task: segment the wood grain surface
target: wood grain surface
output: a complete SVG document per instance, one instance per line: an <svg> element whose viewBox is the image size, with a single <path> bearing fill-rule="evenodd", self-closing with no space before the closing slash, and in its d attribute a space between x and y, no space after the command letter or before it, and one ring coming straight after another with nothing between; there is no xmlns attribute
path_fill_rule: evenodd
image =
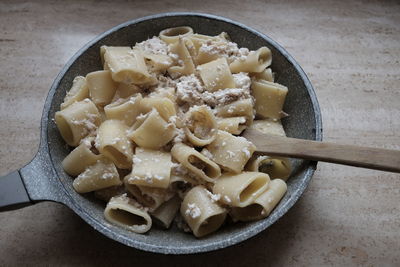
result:
<svg viewBox="0 0 400 267"><path fill-rule="evenodd" d="M314 86L322 109L325 141L400 150L400 1L321 1L317 0L297 1L251 1L233 0L211 1L121 1L25 1L1 0L0 8L0 176L21 167L33 157L38 147L40 118L45 98L52 82L64 64L84 44L107 29L131 19L165 11L196 11L221 15L241 22L267 34L288 50L305 70ZM321 163L308 189L296 205L278 222L258 236L236 246L215 252L191 256L161 256L143 252L123 246L102 236L85 223L69 209L59 204L43 203L16 211L0 213L0 266L88 265L107 266L129 265L142 266L179 265L204 266L318 266L324 265L349 266L400 266L400 178L398 174Z"/></svg>

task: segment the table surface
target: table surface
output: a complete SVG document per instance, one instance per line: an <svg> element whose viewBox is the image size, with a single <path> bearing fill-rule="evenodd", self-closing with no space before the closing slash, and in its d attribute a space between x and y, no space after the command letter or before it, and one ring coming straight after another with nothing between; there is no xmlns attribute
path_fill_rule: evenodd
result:
<svg viewBox="0 0 400 267"><path fill-rule="evenodd" d="M0 106L0 176L23 166L33 157L38 148L40 118L45 98L52 82L64 64L80 47L100 33L122 22L147 15L170 11L195 11L216 14L239 21L268 35L286 48L305 70L315 88L322 111L325 141L386 148L400 149L400 3L395 1L342 1L276 1L272 2L231 0L215 1L150 1L135 2L128 1L5 1L0 1ZM400 266L400 175L331 164L319 163L316 173L307 191L294 207L274 225L254 238L236 246L215 252L189 256L164 256L138 251L110 240L95 231L69 209L59 204L45 202L19 210L0 213L0 265L92 265L129 264L152 265L169 264L258 266L275 265L373 265Z"/></svg>

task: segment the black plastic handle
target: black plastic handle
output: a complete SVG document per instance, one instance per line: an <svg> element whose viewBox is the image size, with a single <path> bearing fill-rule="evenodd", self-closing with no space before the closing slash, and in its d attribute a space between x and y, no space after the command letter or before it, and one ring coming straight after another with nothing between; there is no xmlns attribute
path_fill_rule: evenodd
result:
<svg viewBox="0 0 400 267"><path fill-rule="evenodd" d="M62 190L61 184L52 166L48 152L42 153L44 149L42 147L32 160L32 161L20 169L0 178L0 212L17 209L43 201L51 201L65 204L65 205L69 204L67 198Z"/></svg>
<svg viewBox="0 0 400 267"><path fill-rule="evenodd" d="M5 211L17 209L33 204L28 194L25 186L20 174L19 171L14 171L5 176L0 177L0 211Z"/></svg>

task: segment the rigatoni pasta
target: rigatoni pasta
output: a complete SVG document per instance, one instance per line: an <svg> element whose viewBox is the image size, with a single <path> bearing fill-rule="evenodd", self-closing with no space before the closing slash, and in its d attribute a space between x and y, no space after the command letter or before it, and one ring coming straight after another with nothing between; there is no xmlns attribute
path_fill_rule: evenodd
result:
<svg viewBox="0 0 400 267"><path fill-rule="evenodd" d="M188 224L191 229L196 237L201 237L206 235L217 230L221 226L225 219L226 215L226 210L222 207L215 201L212 200L209 196L210 192L206 188L202 186L196 186L189 191L183 200L180 210L182 216Z"/></svg>
<svg viewBox="0 0 400 267"><path fill-rule="evenodd" d="M264 218L268 216L274 208L279 202L287 191L287 185L283 180L279 179L275 179L270 182L266 191L265 191L252 202L248 205L243 207L232 207L231 214L234 220L247 221L256 220Z"/></svg>
<svg viewBox="0 0 400 267"><path fill-rule="evenodd" d="M55 120L58 128L65 142L69 145L74 147L78 145L83 138L89 135L99 126L100 122L100 114L97 108L92 101L88 99L84 99L83 101L76 102L72 104L64 109L55 113Z"/></svg>
<svg viewBox="0 0 400 267"><path fill-rule="evenodd" d="M120 185L121 183L118 172L114 164L110 160L103 158L88 167L74 180L73 185L74 189L79 193L86 193L113 186Z"/></svg>
<svg viewBox="0 0 400 267"><path fill-rule="evenodd" d="M175 221L182 221L176 225L187 229L199 238L217 231L229 216L235 221L257 220L267 217L283 197L287 189L285 181L291 174L290 160L284 158L255 155L256 146L239 134L250 127L267 134L286 135L280 119L287 114L282 110L288 88L275 82L271 68L272 52L266 47L251 51L232 42L226 32L213 36L195 33L191 27L182 26L162 30L159 35L130 46L111 46L105 45L100 48L99 62L104 68L75 78L59 110L55 115L55 121L63 139L73 148L62 164L65 172L74 177L73 186L77 193L93 192L94 196L106 202L104 217L108 222L139 234L149 231L153 224L167 230Z"/></svg>
<svg viewBox="0 0 400 267"><path fill-rule="evenodd" d="M67 93L65 97L63 102L60 107L61 110L67 107L73 103L76 102L84 100L84 99L89 97L89 90L87 85L86 78L81 76L78 76L74 78L72 87L71 88Z"/></svg>
<svg viewBox="0 0 400 267"><path fill-rule="evenodd" d="M115 224L132 231L138 233L145 233L150 229L152 225L152 221L146 209L133 199L128 197L127 198L126 194L111 198L106 207L104 213L105 218L109 221Z"/></svg>

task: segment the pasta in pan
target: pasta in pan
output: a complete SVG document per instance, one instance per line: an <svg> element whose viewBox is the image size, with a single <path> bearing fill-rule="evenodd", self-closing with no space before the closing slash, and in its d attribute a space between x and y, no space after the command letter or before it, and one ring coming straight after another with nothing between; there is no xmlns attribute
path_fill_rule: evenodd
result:
<svg viewBox="0 0 400 267"><path fill-rule="evenodd" d="M64 141L73 148L62 164L66 173L74 177L73 186L76 192L83 194L93 192L94 196L106 202L104 217L108 222L139 234L147 233L153 224L167 230L176 221L177 226L190 231L198 238L211 234L221 228L228 216L234 221L247 221L263 219L269 215L284 196L287 189L286 182L291 172L290 160L284 158L254 155L256 147L240 134L248 128L253 128L265 133L286 136L280 120L286 113L282 110L288 88L275 82L271 67L272 55L269 48L263 47L253 51L241 47L231 41L227 33L211 36L195 33L189 25L162 30L159 35L131 46L101 46L100 58L103 69L75 77L69 91L55 116L55 122Z"/></svg>

